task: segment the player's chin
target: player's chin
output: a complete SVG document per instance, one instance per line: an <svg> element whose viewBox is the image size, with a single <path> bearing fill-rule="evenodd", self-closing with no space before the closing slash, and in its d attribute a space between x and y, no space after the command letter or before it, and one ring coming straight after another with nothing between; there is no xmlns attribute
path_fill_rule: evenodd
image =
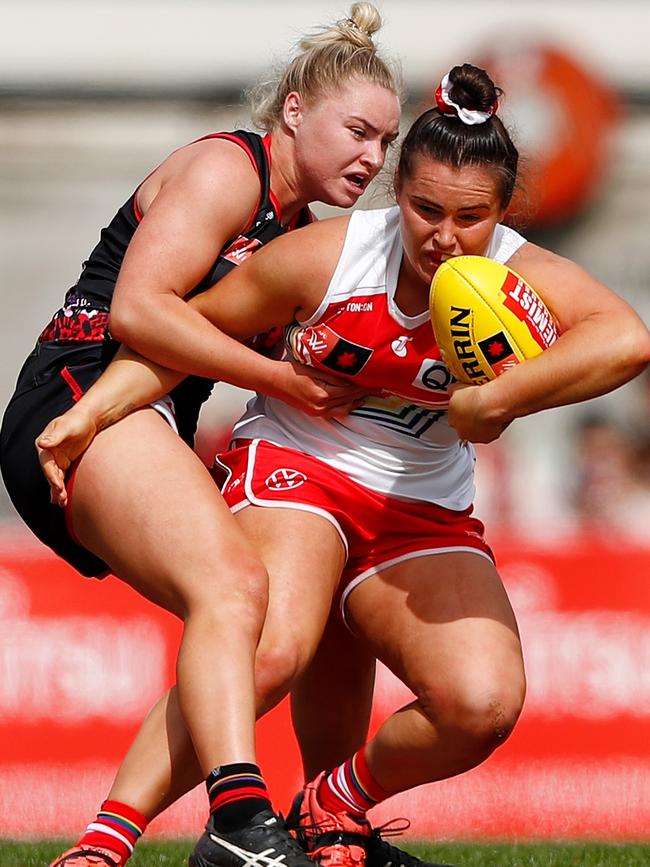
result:
<svg viewBox="0 0 650 867"><path fill-rule="evenodd" d="M420 276L424 282L430 283L435 275L440 266L440 262L434 262L428 257L420 263L419 270Z"/></svg>
<svg viewBox="0 0 650 867"><path fill-rule="evenodd" d="M331 197L329 203L339 207L351 207L358 201L365 191L365 186L347 178L343 178L340 184L337 184L335 189L331 189Z"/></svg>
<svg viewBox="0 0 650 867"><path fill-rule="evenodd" d="M434 276L442 264L447 261L452 257L448 255L443 256L438 253L434 254L425 254L422 261L422 268L431 279Z"/></svg>

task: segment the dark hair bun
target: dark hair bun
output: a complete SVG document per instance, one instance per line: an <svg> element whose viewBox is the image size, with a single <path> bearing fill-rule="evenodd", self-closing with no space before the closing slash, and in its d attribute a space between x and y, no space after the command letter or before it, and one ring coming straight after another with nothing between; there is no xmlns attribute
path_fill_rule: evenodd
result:
<svg viewBox="0 0 650 867"><path fill-rule="evenodd" d="M492 108L502 92L494 83L486 71L468 63L451 68L449 75L449 94L452 100L462 108L487 112Z"/></svg>

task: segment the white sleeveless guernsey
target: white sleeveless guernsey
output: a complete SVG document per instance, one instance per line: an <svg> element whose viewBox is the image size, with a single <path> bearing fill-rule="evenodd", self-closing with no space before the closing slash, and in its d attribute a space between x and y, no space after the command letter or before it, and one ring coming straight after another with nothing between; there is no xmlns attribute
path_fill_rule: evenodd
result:
<svg viewBox="0 0 650 867"><path fill-rule="evenodd" d="M428 310L416 316L407 316L396 306L395 294L402 253L398 208L353 212L341 254L323 301L311 317L284 330L288 354L299 361L340 376L372 390L383 389L383 396L370 398L343 419L313 418L278 400L260 394L250 401L232 436L261 439L314 455L367 488L398 498L432 502L455 511L470 507L474 494L473 474L475 455L472 445L461 440L447 422L448 386L453 381L433 337ZM486 255L504 264L525 241L517 232L498 224Z"/></svg>

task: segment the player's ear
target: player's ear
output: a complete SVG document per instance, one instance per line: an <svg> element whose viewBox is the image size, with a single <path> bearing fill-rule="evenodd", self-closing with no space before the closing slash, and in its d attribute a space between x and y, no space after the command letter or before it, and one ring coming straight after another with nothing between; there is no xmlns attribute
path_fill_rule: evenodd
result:
<svg viewBox="0 0 650 867"><path fill-rule="evenodd" d="M287 127L294 130L301 124L303 116L304 101L301 95L297 91L292 91L286 96L283 107L283 120Z"/></svg>

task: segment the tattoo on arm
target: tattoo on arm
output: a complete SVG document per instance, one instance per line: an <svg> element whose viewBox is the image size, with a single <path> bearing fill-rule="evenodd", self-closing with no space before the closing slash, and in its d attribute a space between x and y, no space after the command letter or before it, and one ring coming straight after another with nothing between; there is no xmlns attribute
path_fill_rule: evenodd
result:
<svg viewBox="0 0 650 867"><path fill-rule="evenodd" d="M97 430L98 432L110 426L140 407L136 404L132 402L126 404L121 407L115 409L104 417L98 425Z"/></svg>

